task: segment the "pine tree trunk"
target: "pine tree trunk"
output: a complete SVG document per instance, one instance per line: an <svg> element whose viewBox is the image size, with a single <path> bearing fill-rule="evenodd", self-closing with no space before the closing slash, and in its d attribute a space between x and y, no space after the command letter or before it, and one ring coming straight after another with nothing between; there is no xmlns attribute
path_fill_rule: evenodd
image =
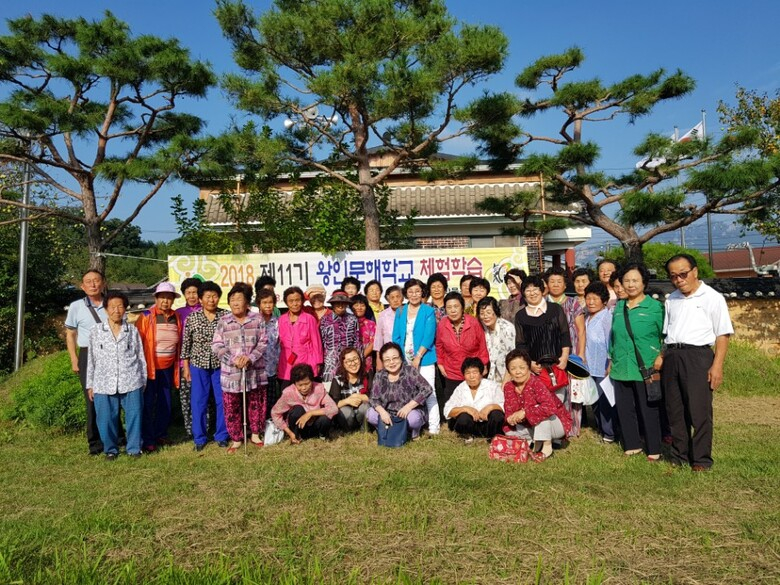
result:
<svg viewBox="0 0 780 585"><path fill-rule="evenodd" d="M87 247L90 255L89 268L100 271L103 274L105 274L105 257L99 254L103 251L103 240L99 223L90 223L85 226L86 230Z"/></svg>
<svg viewBox="0 0 780 585"><path fill-rule="evenodd" d="M620 242L624 250L626 264L634 262L643 264L644 260L642 245L638 240L625 240Z"/></svg>
<svg viewBox="0 0 780 585"><path fill-rule="evenodd" d="M359 172L359 188L364 216L365 234L365 250L380 250L380 228L379 215L373 186L370 181L371 177L370 167L366 164L365 168L361 165Z"/></svg>

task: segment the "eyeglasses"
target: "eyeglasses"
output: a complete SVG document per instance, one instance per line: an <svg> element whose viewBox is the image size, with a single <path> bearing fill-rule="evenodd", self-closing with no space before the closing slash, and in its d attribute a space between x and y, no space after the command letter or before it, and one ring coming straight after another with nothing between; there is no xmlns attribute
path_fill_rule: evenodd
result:
<svg viewBox="0 0 780 585"><path fill-rule="evenodd" d="M350 358L344 359L344 364L353 364L360 363L360 361L361 361L359 357L352 357L354 358Z"/></svg>
<svg viewBox="0 0 780 585"><path fill-rule="evenodd" d="M668 275L671 281L680 280L685 280L693 269L690 270L678 273L674 273Z"/></svg>
<svg viewBox="0 0 780 585"><path fill-rule="evenodd" d="M400 356L396 355L397 356L388 356L382 359L386 363L390 363L402 360Z"/></svg>

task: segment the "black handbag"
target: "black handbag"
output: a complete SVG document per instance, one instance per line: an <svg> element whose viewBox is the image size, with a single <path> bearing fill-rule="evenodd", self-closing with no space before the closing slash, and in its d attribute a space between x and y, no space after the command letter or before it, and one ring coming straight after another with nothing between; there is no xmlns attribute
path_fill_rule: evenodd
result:
<svg viewBox="0 0 780 585"><path fill-rule="evenodd" d="M407 419L392 415L391 414L392 424L387 426L380 418L377 427L378 445L386 447L395 448L403 446L408 440L409 429Z"/></svg>
<svg viewBox="0 0 780 585"><path fill-rule="evenodd" d="M637 363L644 382L648 401L653 402L662 400L662 391L660 377L659 373L653 368L646 368L639 351L631 328L627 303L625 301L623 308L625 324L627 331L634 347Z"/></svg>

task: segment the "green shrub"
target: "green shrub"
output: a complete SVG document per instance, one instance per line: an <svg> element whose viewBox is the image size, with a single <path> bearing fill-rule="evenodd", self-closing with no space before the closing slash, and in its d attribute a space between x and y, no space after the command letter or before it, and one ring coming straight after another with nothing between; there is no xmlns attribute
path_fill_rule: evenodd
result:
<svg viewBox="0 0 780 585"><path fill-rule="evenodd" d="M21 381L11 393L11 404L3 413L6 418L17 421L24 421L34 426L52 428L63 430L80 430L86 426L86 416L83 392L77 375L72 371L68 352L61 352L46 360L40 374Z"/></svg>

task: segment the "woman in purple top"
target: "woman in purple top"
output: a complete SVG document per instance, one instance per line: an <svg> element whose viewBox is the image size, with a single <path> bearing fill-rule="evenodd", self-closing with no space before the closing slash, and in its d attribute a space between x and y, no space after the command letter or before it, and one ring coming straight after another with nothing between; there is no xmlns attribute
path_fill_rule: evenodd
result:
<svg viewBox="0 0 780 585"><path fill-rule="evenodd" d="M201 305L199 297L199 287L202 281L196 278L185 278L181 285L181 291L185 300L185 306L179 308L175 311L178 316L181 327L181 347L184 342L184 330L187 318L191 313L201 309ZM180 400L185 430L188 439L192 439L192 421L191 398L191 380L184 376L184 367L183 360L180 360Z"/></svg>
<svg viewBox="0 0 780 585"><path fill-rule="evenodd" d="M261 322L262 317L249 310L252 294L252 287L245 283L236 283L228 294L228 302L232 312L221 317L217 323L211 348L221 364L220 382L223 393L223 406L226 426L233 443L226 451L230 454L235 453L244 439L243 424L243 400L242 393L246 393L248 423L251 431L251 443L262 448L263 441L260 435L262 423L264 419L267 378L265 371L264 355L267 344L267 334Z"/></svg>
<svg viewBox="0 0 780 585"><path fill-rule="evenodd" d="M347 307L351 305L352 301L343 290L335 290L328 302L332 308L332 313L322 318L319 325L324 357L324 364L322 374L322 380L328 390L338 365L340 352L347 347L360 347L360 331L358 319L355 315L347 312Z"/></svg>
<svg viewBox="0 0 780 585"><path fill-rule="evenodd" d="M417 439L427 418L425 404L427 398L434 390L416 368L404 362L401 348L397 343L389 342L382 346L379 353L385 368L376 374L369 399L370 407L367 414L367 421L376 427L380 419L387 425L391 424L393 415L407 420L413 440Z"/></svg>

